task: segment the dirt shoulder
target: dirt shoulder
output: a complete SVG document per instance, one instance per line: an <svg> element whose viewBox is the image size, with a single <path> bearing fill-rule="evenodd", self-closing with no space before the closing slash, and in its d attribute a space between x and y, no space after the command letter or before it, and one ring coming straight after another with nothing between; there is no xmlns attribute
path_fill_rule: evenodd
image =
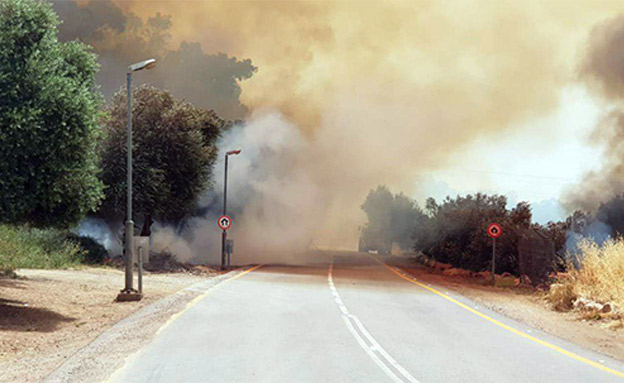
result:
<svg viewBox="0 0 624 383"><path fill-rule="evenodd" d="M187 273L145 274L144 279L144 299L139 302L114 303L114 299L125 281L123 272L114 269L86 268L78 270L17 270L18 279L0 278L0 381L18 381L23 382L38 381L61 365L74 354L111 326L138 310L187 287L218 275L206 269L200 276Z"/></svg>
<svg viewBox="0 0 624 383"><path fill-rule="evenodd" d="M581 314L573 311L567 312L553 311L546 299L547 292L526 288L505 288L482 285L480 281L471 278L453 277L441 274L430 268L415 264L407 264L401 262L395 265L420 281L444 287L454 291L490 309L508 317L555 336L624 362L624 330L608 328L608 321L582 319Z"/></svg>

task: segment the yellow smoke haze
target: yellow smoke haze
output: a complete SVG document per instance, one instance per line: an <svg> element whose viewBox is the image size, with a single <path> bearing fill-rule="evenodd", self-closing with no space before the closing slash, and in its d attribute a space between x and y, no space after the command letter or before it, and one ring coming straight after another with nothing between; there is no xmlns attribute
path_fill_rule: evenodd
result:
<svg viewBox="0 0 624 383"><path fill-rule="evenodd" d="M327 243L356 244L357 226L364 221L359 207L369 188L381 183L413 193L418 175L425 171L443 167L449 153L483 135L503 134L552 111L557 105L561 88L577 80L579 64L588 35L593 25L624 10L623 2L529 1L350 1L336 2L314 1L116 1L119 6L146 18L157 12L172 15L172 45L184 41L199 41L206 52L222 52L242 58L251 58L259 70L251 79L242 83L242 101L253 110L273 109L280 112L300 128L313 147L292 160L294 166L300 166L328 196L322 204L328 223L314 236L324 238Z"/></svg>

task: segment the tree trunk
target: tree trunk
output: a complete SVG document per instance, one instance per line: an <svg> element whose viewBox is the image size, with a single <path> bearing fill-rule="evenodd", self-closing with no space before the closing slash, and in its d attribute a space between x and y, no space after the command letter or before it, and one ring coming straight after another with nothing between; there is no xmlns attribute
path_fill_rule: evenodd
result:
<svg viewBox="0 0 624 383"><path fill-rule="evenodd" d="M140 235L143 236L150 236L151 234L151 226L153 222L151 214L145 214L145 217L142 230Z"/></svg>

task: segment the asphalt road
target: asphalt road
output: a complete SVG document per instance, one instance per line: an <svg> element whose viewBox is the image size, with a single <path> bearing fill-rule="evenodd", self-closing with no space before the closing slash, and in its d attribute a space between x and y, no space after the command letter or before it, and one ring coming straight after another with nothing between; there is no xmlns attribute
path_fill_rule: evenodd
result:
<svg viewBox="0 0 624 383"><path fill-rule="evenodd" d="M304 267L262 266L214 288L164 325L150 344L127 360L125 366L113 375L112 382L443 382L601 382L624 381L624 364L550 336L490 311L464 298L433 286L417 284L369 255L321 255L317 264Z"/></svg>

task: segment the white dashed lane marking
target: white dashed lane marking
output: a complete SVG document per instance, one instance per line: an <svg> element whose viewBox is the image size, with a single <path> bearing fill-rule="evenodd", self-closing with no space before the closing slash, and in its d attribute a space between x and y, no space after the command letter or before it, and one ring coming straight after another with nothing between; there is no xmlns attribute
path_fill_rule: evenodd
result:
<svg viewBox="0 0 624 383"><path fill-rule="evenodd" d="M358 343L367 354L388 377L394 382L403 382L418 383L420 382L416 379L388 354L368 331L357 317L349 312L338 292L333 281L333 261L330 265L327 278L330 290L340 311L346 326Z"/></svg>

